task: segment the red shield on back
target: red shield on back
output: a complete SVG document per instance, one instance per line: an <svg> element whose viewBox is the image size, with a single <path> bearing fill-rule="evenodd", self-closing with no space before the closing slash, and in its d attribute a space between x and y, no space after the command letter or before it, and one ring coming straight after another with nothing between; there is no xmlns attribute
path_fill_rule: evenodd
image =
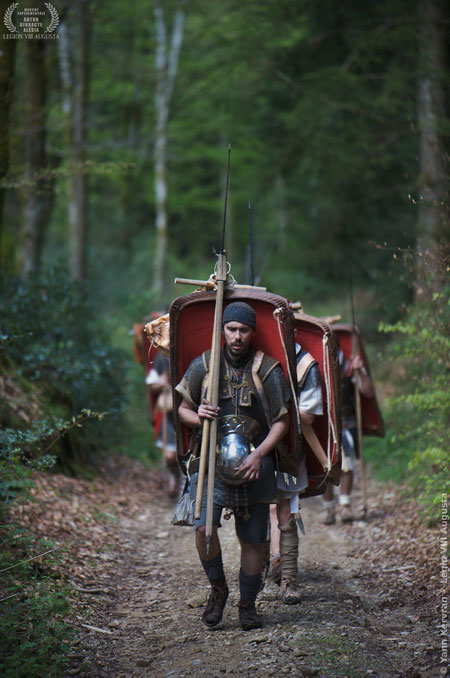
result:
<svg viewBox="0 0 450 678"><path fill-rule="evenodd" d="M286 300L278 295L267 292L252 290L225 290L224 307L229 303L237 301L245 301L256 311L257 327L252 339L253 345L279 362L289 384L295 388L296 384L293 316ZM182 378L191 361L211 347L215 306L215 292L195 292L178 298L172 302L170 310L171 383L174 387ZM296 475L301 452L299 433L294 408L290 407L290 430L278 453L280 469ZM188 449L188 429L179 421L177 409L180 403L180 395L174 391L174 416L177 433L177 443L179 455L183 457Z"/></svg>
<svg viewBox="0 0 450 678"><path fill-rule="evenodd" d="M359 353L362 359L368 374L371 374L368 360L365 352L361 335L358 328L349 323L342 323L340 324L333 324L332 329L337 338L340 347L346 359L351 359L353 355L353 335L356 334L357 340L359 347ZM361 406L362 414L363 434L384 437L385 433L384 423L377 400L376 395L370 398L361 395Z"/></svg>
<svg viewBox="0 0 450 678"><path fill-rule="evenodd" d="M324 454L329 462L329 468L325 471L323 465L304 435L302 441L308 475L309 485L299 496L309 496L324 493L327 482L339 483L341 454L340 379L337 348L333 333L329 325L317 318L301 313L295 313L295 341L316 360L320 371L323 403L323 415L315 416L313 428Z"/></svg>

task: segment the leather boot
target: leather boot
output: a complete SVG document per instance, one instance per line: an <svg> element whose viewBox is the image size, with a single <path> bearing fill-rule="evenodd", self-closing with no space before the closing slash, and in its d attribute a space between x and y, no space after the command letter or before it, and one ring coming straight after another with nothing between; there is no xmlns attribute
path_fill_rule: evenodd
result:
<svg viewBox="0 0 450 678"><path fill-rule="evenodd" d="M223 615L223 611L229 594L229 590L226 581L211 581L211 591L206 606L206 608L202 616L202 620L205 625L212 628L221 622Z"/></svg>
<svg viewBox="0 0 450 678"><path fill-rule="evenodd" d="M281 568L281 596L284 603L290 605L300 603L301 596L297 587L298 557L298 552L299 540L296 519L292 517L288 526L280 526L280 546Z"/></svg>
<svg viewBox="0 0 450 678"><path fill-rule="evenodd" d="M262 626L262 622L261 617L257 614L256 610L255 603L245 599L241 599L239 602L239 619L241 628L245 631L261 628Z"/></svg>

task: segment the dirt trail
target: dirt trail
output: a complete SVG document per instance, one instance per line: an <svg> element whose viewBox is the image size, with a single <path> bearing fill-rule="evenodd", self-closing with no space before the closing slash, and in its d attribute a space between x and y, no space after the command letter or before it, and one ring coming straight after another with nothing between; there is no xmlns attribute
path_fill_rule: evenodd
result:
<svg viewBox="0 0 450 678"><path fill-rule="evenodd" d="M117 492L111 510L114 518L105 534L96 573L80 584L84 623L102 630L92 630L80 626L80 635L67 676L78 675L88 678L143 678L247 676L359 676L420 678L442 675L436 599L430 593L434 581L424 582L424 576L434 579L434 533L428 533L421 550L408 548L407 535L414 541L410 526L396 532L385 528L396 509L401 516L401 506L385 488L371 483L369 499L369 521L330 527L323 526L320 500L315 498L303 502L302 513L307 535L300 538L300 581L304 596L301 605L285 606L278 600L278 586L268 583L257 602L264 621L264 629L243 633L238 622L238 549L234 533L234 520L224 521L220 531L230 595L222 623L211 631L200 620L208 589L195 552L192 528L171 526L172 504L143 469L125 479L122 475L95 488L97 506L106 500L101 491ZM417 579L421 567L429 569Z"/></svg>
<svg viewBox="0 0 450 678"><path fill-rule="evenodd" d="M235 676L258 676L383 677L423 678L446 675L441 636L442 609L440 530L425 528L418 518L418 507L402 500L397 490L369 481L368 520L347 525L323 526L320 498L305 500L301 509L307 535L300 537L299 580L303 593L302 604L288 607L280 602L276 585L268 583L257 601L264 623L264 629L243 633L238 622L238 548L234 533L234 520L224 521L220 531L230 596L221 625L209 630L200 621L209 588L195 553L193 528L171 526L173 504L162 491L160 474L124 458L109 458L93 481L37 473L33 501L16 505L10 517L40 537L51 538L61 545L61 564L52 566L43 557L39 571L68 580L72 584L74 613L69 620L78 633L63 678L185 678ZM355 509L362 507L358 487L354 494Z"/></svg>

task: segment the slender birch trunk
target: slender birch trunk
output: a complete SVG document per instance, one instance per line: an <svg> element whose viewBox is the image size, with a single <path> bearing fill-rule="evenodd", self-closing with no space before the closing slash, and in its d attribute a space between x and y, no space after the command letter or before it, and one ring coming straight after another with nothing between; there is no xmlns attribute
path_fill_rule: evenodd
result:
<svg viewBox="0 0 450 678"><path fill-rule="evenodd" d="M27 93L25 151L25 187L23 193L23 212L21 254L20 266L22 275L26 276L39 269L42 253L47 216L46 201L46 153L45 149L46 139L46 85L45 62L45 43L38 40L27 40L25 45L26 57L26 89Z"/></svg>
<svg viewBox="0 0 450 678"><path fill-rule="evenodd" d="M184 6L185 2L180 2L174 18L171 38L169 47L163 9L160 0L155 0L154 9L156 32L156 51L155 55L156 77L155 107L156 115L156 120L154 154L154 172L156 241L155 245L154 262L153 291L155 299L159 304L162 300L166 284L165 278L168 241L167 189L167 142L169 110L183 37L185 16Z"/></svg>
<svg viewBox="0 0 450 678"><path fill-rule="evenodd" d="M444 149L439 134L439 126L444 110L443 77L445 65L444 48L445 44L444 33L444 23L439 4L436 0L422 0L419 5L420 31L420 46L418 96L418 116L420 128L420 167L419 186L420 196L418 222L416 298L420 298L425 292L425 278L431 274L434 279L434 285L439 288L437 252L437 242L442 225L443 212L442 207L445 189Z"/></svg>
<svg viewBox="0 0 450 678"><path fill-rule="evenodd" d="M3 220L3 213L5 190L2 184L7 177L9 170L9 129L10 111L13 95L13 89L15 62L16 40L3 40L2 48L0 54L0 100L2 104L0 107L0 265L6 265L6 256L4 239L5 237L5 232ZM9 5L9 0L0 0L0 16L3 17L6 10Z"/></svg>
<svg viewBox="0 0 450 678"><path fill-rule="evenodd" d="M75 280L84 280L87 271L88 205L87 195L88 185L85 169L86 153L86 139L89 80L90 29L89 0L81 0L78 7L79 29L79 52L75 69L71 62L71 47L67 27L63 22L59 28L59 59L63 96L63 109L65 124L65 133L69 159L68 166L68 197L67 201L70 247L70 267L71 277Z"/></svg>

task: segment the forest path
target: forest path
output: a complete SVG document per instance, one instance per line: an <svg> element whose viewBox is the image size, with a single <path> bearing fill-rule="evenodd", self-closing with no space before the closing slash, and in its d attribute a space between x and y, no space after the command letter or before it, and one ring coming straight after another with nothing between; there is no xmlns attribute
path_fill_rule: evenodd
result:
<svg viewBox="0 0 450 678"><path fill-rule="evenodd" d="M91 528L82 535L82 544L73 541L71 579L79 590L78 609L79 633L66 676L78 675L87 678L142 678L252 676L388 677L422 678L441 675L438 597L432 593L438 586L438 531L420 529L408 514L412 512L387 487L370 482L368 520L328 527L322 525L323 512L318 497L303 501L302 514L307 534L300 537L299 580L303 593L302 604L288 607L279 601L277 586L269 582L257 600L264 623L263 629L247 632L240 630L237 611L239 551L234 532L234 520L224 521L220 533L230 594L221 625L209 630L200 620L209 587L197 559L192 528L171 526L173 505L160 488L160 476L133 462L120 461L123 466L92 483L70 479L40 476L36 497L44 496L49 481L57 484L56 493L65 521L74 503ZM356 487L354 502L356 511L362 501ZM75 531L79 528L76 520L71 522Z"/></svg>

